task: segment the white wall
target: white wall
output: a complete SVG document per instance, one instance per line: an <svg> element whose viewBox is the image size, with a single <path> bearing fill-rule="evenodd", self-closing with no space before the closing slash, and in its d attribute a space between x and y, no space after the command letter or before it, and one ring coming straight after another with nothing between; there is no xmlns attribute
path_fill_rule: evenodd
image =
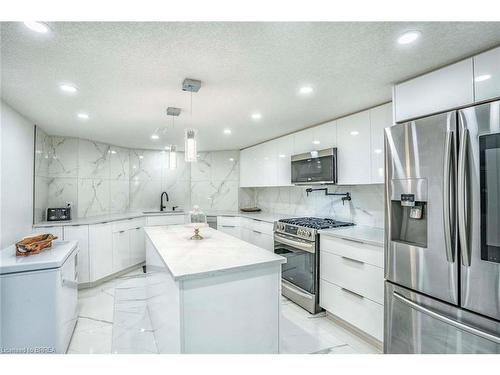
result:
<svg viewBox="0 0 500 375"><path fill-rule="evenodd" d="M0 194L0 249L13 243L22 237L31 233L33 214L33 182L34 138L34 125L4 102L0 101L1 146L0 153L0 183L1 187Z"/></svg>

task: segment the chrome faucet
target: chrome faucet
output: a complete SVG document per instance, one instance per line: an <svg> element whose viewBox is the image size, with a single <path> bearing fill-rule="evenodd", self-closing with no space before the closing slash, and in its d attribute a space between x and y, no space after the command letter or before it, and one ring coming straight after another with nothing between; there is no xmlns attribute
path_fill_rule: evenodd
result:
<svg viewBox="0 0 500 375"><path fill-rule="evenodd" d="M164 211L164 210L166 207L163 202L163 196L165 195L167 203L169 201L169 197L167 193L168 192L162 192L160 200L160 211Z"/></svg>

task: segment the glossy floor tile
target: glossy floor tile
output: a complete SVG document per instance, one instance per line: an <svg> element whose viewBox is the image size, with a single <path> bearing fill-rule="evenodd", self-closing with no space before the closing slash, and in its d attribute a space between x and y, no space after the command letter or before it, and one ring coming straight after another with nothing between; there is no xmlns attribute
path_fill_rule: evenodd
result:
<svg viewBox="0 0 500 375"><path fill-rule="evenodd" d="M79 292L80 315L67 354L89 353L150 354L158 352L147 307L145 276L142 272L142 267L138 269L94 288L86 289ZM280 354L357 354L380 353L379 349L373 346L327 317L325 313L313 315L282 296L281 301L280 336Z"/></svg>

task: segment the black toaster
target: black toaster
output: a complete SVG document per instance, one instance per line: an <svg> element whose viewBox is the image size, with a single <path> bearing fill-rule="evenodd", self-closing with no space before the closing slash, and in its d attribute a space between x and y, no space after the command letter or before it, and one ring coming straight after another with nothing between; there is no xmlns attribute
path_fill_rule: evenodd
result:
<svg viewBox="0 0 500 375"><path fill-rule="evenodd" d="M71 220L71 207L65 207L63 208L48 208L47 211L47 221L66 221Z"/></svg>

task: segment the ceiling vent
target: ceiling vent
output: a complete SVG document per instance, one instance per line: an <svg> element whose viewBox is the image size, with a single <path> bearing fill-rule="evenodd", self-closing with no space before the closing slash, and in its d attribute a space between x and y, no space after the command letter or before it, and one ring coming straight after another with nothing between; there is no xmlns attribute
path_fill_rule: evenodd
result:
<svg viewBox="0 0 500 375"><path fill-rule="evenodd" d="M179 116L181 112L181 110L180 108L172 107L168 107L167 110L167 115L170 116Z"/></svg>
<svg viewBox="0 0 500 375"><path fill-rule="evenodd" d="M182 89L183 91L194 92L198 92L201 87L201 82L200 80L196 80L187 78L183 81L182 85Z"/></svg>

